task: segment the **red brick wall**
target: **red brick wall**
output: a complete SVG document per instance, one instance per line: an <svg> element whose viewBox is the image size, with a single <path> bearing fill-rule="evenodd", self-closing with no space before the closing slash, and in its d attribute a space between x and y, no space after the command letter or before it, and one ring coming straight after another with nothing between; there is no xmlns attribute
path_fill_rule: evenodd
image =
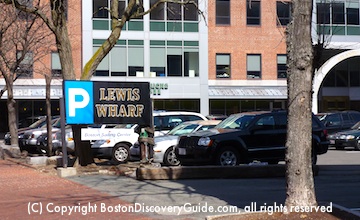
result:
<svg viewBox="0 0 360 220"><path fill-rule="evenodd" d="M246 26L246 0L231 0L230 12L231 18L230 25L216 26L215 21L215 0L210 0L208 10L209 42L209 79L216 79L216 53L231 53L231 79L238 80L243 80L247 78L246 71L246 54L261 54L262 80L277 80L277 54L286 54L285 28L276 26L276 0L271 0L261 1L261 26Z"/></svg>
<svg viewBox="0 0 360 220"><path fill-rule="evenodd" d="M82 9L81 8L81 1L77 0L68 0L68 31L70 39L72 46L73 61L75 70L76 78L80 78L82 70L82 38L81 13ZM49 54L42 58L40 62L34 63L34 78L38 78L40 79L44 78L43 74L51 74L51 52ZM53 35L51 35L51 40L50 38L49 42L53 41L49 45L45 45L46 48L49 48L56 53L57 49L55 43L55 39Z"/></svg>

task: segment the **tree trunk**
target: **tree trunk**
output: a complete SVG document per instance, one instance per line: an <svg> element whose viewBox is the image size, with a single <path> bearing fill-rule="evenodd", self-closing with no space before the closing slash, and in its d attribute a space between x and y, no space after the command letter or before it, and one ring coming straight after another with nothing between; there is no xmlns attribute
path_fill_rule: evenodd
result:
<svg viewBox="0 0 360 220"><path fill-rule="evenodd" d="M53 147L52 143L53 139L52 132L52 127L51 123L52 119L51 114L51 101L50 92L51 76L47 75L45 75L46 85L46 106L47 124L47 136L48 136L47 140L48 156L52 156L52 151Z"/></svg>
<svg viewBox="0 0 360 220"><path fill-rule="evenodd" d="M16 101L14 100L13 93L13 82L5 77L6 84L7 88L7 99L8 119L8 124L11 137L11 145L14 146L18 146L18 132L17 125L16 106Z"/></svg>
<svg viewBox="0 0 360 220"><path fill-rule="evenodd" d="M312 141L312 116L311 107L312 75L313 50L312 46L311 35L312 0L296 0L292 2L293 11L292 9L293 20L289 25L287 31L287 45L288 85L288 135L286 144L287 148L286 157L286 163L287 169L286 173L287 183L287 188L285 205L288 207L295 206L309 206L317 204L315 195L314 186L311 157Z"/></svg>

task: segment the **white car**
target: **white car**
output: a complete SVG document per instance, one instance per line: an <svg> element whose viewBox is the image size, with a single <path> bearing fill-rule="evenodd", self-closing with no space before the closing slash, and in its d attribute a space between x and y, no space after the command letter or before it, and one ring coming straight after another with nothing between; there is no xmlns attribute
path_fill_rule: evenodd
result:
<svg viewBox="0 0 360 220"><path fill-rule="evenodd" d="M154 119L154 126L155 132L154 136L159 136L164 135L172 129L183 122L188 121L204 120L208 120L209 119L199 113L194 112L176 111L154 111L153 115Z"/></svg>
<svg viewBox="0 0 360 220"><path fill-rule="evenodd" d="M157 136L154 138L155 144L153 148L153 162L162 163L160 164L175 166L179 165L181 163L177 159L174 152L174 147L178 142L178 136L192 133L197 131L206 130L214 127L222 120L206 120L208 121L200 120L195 121L190 121L184 122L174 128L165 135L161 136ZM140 147L137 142L130 150L132 158L137 158L140 154Z"/></svg>
<svg viewBox="0 0 360 220"><path fill-rule="evenodd" d="M111 159L118 163L122 163L127 162L130 158L130 147L134 145L138 140L139 134L135 131L139 129L138 124L125 124L121 125L117 125L113 128L122 129L116 137L100 140L95 141L91 146L94 157L99 158L104 158ZM207 118L199 113L193 112L171 111L154 111L153 114L154 126L155 132L154 136L158 136L166 134L170 130L179 124L185 121L202 120L208 120Z"/></svg>
<svg viewBox="0 0 360 220"><path fill-rule="evenodd" d="M138 140L139 134L134 131L139 126L136 124L119 124L111 129L118 129L118 135L114 138L105 139L101 140L96 140L91 146L92 152L95 158L100 158L111 159L118 163L123 163L128 161L129 157L129 150L132 145ZM102 128L105 129L107 128Z"/></svg>

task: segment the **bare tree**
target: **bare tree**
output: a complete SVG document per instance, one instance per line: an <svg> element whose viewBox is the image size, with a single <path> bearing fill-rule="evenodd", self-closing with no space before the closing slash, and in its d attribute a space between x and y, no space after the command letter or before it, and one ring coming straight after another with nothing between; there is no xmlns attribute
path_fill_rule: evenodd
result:
<svg viewBox="0 0 360 220"><path fill-rule="evenodd" d="M41 47L47 43L49 34L45 32L41 22L36 16L25 13L15 9L14 7L5 5L0 12L0 72L4 79L6 84L6 88L2 89L1 96L7 91L7 103L9 123L8 123L11 136L11 144L17 147L18 143L16 110L15 107L16 101L14 100L13 89L13 84L16 79L20 77L27 77L34 73L33 63L41 59L46 53L47 48Z"/></svg>
<svg viewBox="0 0 360 220"><path fill-rule="evenodd" d="M288 133L286 145L287 146L286 159L287 195L285 203L286 206L310 206L317 205L314 187L311 156L312 150L312 118L311 105L313 74L313 51L311 35L311 24L313 3L312 0L294 0L292 3L292 14L293 18L287 29L287 39L288 91Z"/></svg>
<svg viewBox="0 0 360 220"><path fill-rule="evenodd" d="M0 0L0 3L11 4L16 8L25 12L39 16L53 33L56 39L56 43L59 53L62 71L64 80L72 80L76 78L72 56L72 52L66 19L66 8L67 10L66 0L49 0L51 15L50 19L45 12L36 7L23 5L19 0ZM159 0L152 5L149 10L145 11L141 0L129 0L126 8L121 17L119 17L118 4L118 0L111 0L111 8L103 8L109 11L112 21L112 30L108 38L94 54L92 58L87 62L84 68L80 80L89 80L102 60L110 51L113 48L120 36L122 27L131 19L143 16L149 13L161 4L166 2L180 4L184 6L190 4L194 5L198 9L197 3L192 0ZM89 142L82 142L80 137L81 125L73 125L73 132L76 151L80 165L85 166L94 162ZM200 10L198 10L200 14L202 14Z"/></svg>

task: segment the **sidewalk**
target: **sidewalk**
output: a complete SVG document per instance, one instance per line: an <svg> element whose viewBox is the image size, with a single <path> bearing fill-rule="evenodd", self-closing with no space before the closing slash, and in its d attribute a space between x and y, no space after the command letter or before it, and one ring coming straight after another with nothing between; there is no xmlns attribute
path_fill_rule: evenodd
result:
<svg viewBox="0 0 360 220"><path fill-rule="evenodd" d="M96 219L151 219L147 217L136 213L122 212L130 209L131 204L121 200L117 197L104 193L98 191L85 186L54 175L43 173L29 167L23 166L7 160L0 160L0 189L1 193L0 206L1 219Z"/></svg>

